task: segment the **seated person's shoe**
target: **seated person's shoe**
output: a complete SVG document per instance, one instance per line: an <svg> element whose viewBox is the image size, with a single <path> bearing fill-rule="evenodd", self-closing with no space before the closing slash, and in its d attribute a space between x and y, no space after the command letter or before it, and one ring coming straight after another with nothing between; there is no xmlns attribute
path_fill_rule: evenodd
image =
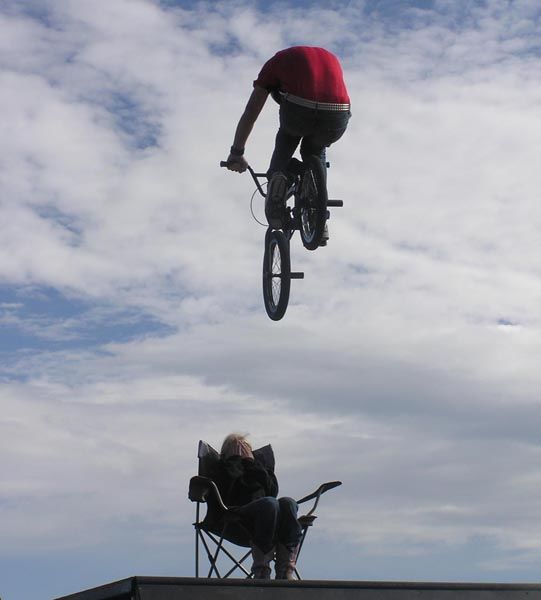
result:
<svg viewBox="0 0 541 600"><path fill-rule="evenodd" d="M271 568L267 566L261 566L263 567L259 567L253 568L252 572L254 580L255 579L271 579Z"/></svg>
<svg viewBox="0 0 541 600"><path fill-rule="evenodd" d="M293 547L287 547L282 544L278 544L277 547L275 567L276 579L287 580L295 580L296 559L299 550L299 546Z"/></svg>
<svg viewBox="0 0 541 600"><path fill-rule="evenodd" d="M269 552L265 553L254 544L252 544L252 558L253 556L252 574L254 579L270 579L271 573L270 563L274 557L274 547Z"/></svg>
<svg viewBox="0 0 541 600"><path fill-rule="evenodd" d="M271 228L276 229L282 229L285 216L285 203L288 184L287 178L282 172L275 172L272 176L268 185L265 206L265 211L266 217Z"/></svg>

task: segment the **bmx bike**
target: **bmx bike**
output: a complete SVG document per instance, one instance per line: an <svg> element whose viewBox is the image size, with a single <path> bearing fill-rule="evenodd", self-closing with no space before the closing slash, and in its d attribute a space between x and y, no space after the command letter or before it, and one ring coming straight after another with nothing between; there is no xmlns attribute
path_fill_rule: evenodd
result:
<svg viewBox="0 0 541 600"><path fill-rule="evenodd" d="M280 320L285 314L289 300L291 279L304 279L304 272L291 272L290 241L296 229L298 230L304 247L309 250L316 250L321 244L327 219L330 215L328 207L343 207L343 201L328 199L326 183L326 168L329 164L324 164L318 156L310 156L301 161L292 157L287 168L287 175L290 182L286 195L286 206L282 230L268 227L266 232L262 279L263 295L265 308L268 315L274 321ZM267 173L257 173L248 165L248 170L254 181L258 192L265 198L266 194L261 181L267 179ZM228 162L222 161L219 166L227 168ZM293 199L292 205L287 202Z"/></svg>

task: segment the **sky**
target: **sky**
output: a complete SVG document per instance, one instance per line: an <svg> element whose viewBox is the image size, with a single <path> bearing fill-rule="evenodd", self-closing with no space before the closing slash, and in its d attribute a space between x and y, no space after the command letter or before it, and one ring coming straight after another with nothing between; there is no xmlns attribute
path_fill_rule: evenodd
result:
<svg viewBox="0 0 541 600"><path fill-rule="evenodd" d="M187 498L188 481L197 471L197 442L202 439L217 447L230 431L249 433L253 446L274 445L281 494L300 498L326 480L344 482L323 498L300 565L303 578L366 580L536 582L541 558L541 370L541 212L539 208L541 133L541 9L537 0L353 0L349 2L188 2L149 0L0 0L0 595L3 600L49 599L135 575L193 576L193 506ZM345 202L331 213L329 246L312 253L304 250L299 238L292 239L292 268L305 271L305 280L292 282L290 305L281 322L270 322L263 308L261 282L264 229L250 217L251 179L217 167L227 155L237 122L262 64L279 49L298 44L323 46L340 56L352 102L352 118L345 136L329 150L329 195ZM256 170L266 170L277 127L277 106L269 100L249 140L245 156ZM262 201L254 198L254 213L263 219Z"/></svg>

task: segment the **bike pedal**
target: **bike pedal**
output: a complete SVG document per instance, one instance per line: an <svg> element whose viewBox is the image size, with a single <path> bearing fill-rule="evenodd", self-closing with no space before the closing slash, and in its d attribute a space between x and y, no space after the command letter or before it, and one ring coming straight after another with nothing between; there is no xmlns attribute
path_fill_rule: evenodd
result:
<svg viewBox="0 0 541 600"><path fill-rule="evenodd" d="M290 278L293 279L304 279L304 273L302 272L291 272L290 274Z"/></svg>
<svg viewBox="0 0 541 600"><path fill-rule="evenodd" d="M343 200L335 199L328 199L327 204L327 206L332 207L343 207Z"/></svg>

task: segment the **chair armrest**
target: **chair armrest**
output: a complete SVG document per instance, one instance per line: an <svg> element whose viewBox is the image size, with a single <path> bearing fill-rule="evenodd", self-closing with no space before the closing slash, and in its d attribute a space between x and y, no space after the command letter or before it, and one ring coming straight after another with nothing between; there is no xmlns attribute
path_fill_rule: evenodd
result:
<svg viewBox="0 0 541 600"><path fill-rule="evenodd" d="M210 478L199 476L195 476L190 479L188 497L193 502L208 502L209 500L214 501L220 510L224 512L228 512L228 508L224 504L216 484Z"/></svg>
<svg viewBox="0 0 541 600"><path fill-rule="evenodd" d="M301 504L310 500L315 499L314 505L311 509L305 516L310 516L315 510L319 502L321 495L327 491L343 484L341 481L334 481L321 484L315 491L299 500L297 500L297 504Z"/></svg>

